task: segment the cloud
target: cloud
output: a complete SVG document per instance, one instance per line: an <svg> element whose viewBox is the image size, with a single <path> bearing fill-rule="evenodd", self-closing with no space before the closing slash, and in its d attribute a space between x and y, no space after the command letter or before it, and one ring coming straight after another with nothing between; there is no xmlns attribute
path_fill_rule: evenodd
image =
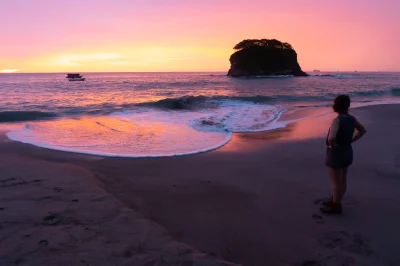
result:
<svg viewBox="0 0 400 266"><path fill-rule="evenodd" d="M56 63L60 65L79 66L87 64L96 63L104 63L108 64L114 62L121 62L124 58L118 54L116 53L97 53L95 54L73 54L63 55L59 57L56 58Z"/></svg>

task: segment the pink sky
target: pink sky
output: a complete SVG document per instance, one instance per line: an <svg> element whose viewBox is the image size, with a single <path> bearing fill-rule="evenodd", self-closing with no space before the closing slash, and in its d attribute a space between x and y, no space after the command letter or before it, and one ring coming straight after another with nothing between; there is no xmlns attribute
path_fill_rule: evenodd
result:
<svg viewBox="0 0 400 266"><path fill-rule="evenodd" d="M15 69L24 72L106 71L227 71L229 67L229 57L235 44L246 38L275 38L292 44L298 53L301 66L306 70L318 69L330 71L400 71L400 0L339 0L335 1L293 0L270 1L266 0L229 1L223 0L143 0L139 1L131 0L13 0L0 2L0 71Z"/></svg>

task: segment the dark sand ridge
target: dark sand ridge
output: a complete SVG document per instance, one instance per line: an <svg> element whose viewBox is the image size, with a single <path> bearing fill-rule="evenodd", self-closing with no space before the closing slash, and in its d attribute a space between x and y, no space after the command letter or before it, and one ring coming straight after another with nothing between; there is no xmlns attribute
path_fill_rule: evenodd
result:
<svg viewBox="0 0 400 266"><path fill-rule="evenodd" d="M368 130L366 138L355 144L355 164L350 170L348 194L344 202L344 215L334 217L321 215L318 210L318 200L329 195L330 187L326 169L323 164L325 150L324 138L333 115L306 120L291 125L285 129L266 133L236 134L229 144L217 151L191 156L155 159L122 159L97 157L54 151L2 139L0 145L0 265L224 265L227 261L244 265L390 265L400 265L400 255L397 251L400 238L400 150L400 121L398 117L400 105L382 105L355 109L353 113L362 120Z"/></svg>

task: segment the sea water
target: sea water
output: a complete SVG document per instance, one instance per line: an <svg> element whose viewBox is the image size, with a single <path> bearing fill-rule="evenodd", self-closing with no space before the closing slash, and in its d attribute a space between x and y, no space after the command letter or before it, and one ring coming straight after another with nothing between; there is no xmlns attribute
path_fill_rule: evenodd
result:
<svg viewBox="0 0 400 266"><path fill-rule="evenodd" d="M352 96L353 106L369 105L400 102L400 73L320 73L307 77L245 78L231 78L222 73L84 73L85 82L69 82L63 74L0 74L0 128L8 131L7 135L10 139L52 149L106 156L135 157L153 157L192 154L216 149L229 142L233 133L266 131L282 127L292 121L285 121L284 115L309 108L328 108L336 95L344 93ZM300 115L295 120L308 118ZM297 112L304 115L310 112Z"/></svg>

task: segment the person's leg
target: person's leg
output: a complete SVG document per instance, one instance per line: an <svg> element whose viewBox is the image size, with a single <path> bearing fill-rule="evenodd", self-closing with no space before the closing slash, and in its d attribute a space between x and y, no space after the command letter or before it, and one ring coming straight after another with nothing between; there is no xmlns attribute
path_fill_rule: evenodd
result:
<svg viewBox="0 0 400 266"><path fill-rule="evenodd" d="M341 214L342 212L341 200L343 191L342 184L343 169L339 169L329 168L329 173L332 184L332 197L333 201L331 203L325 204L324 205L320 210L325 213L332 214Z"/></svg>
<svg viewBox="0 0 400 266"><path fill-rule="evenodd" d="M348 168L346 167L347 168L343 168L342 179L341 179L342 195L342 199L345 194L347 189L347 180Z"/></svg>
<svg viewBox="0 0 400 266"><path fill-rule="evenodd" d="M332 196L333 202L339 205L341 204L341 200L343 191L342 184L342 179L343 169L327 168L329 169L329 173L332 185Z"/></svg>

